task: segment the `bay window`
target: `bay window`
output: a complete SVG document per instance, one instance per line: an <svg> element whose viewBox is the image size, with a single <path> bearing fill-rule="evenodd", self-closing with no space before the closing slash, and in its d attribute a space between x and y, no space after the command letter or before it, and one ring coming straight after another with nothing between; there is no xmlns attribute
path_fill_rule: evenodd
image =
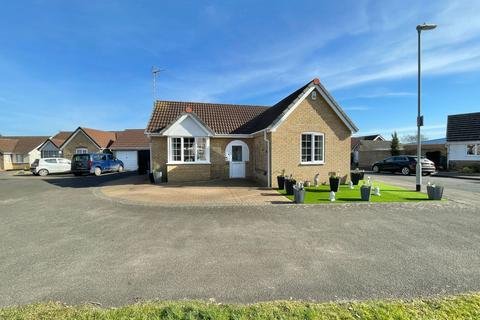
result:
<svg viewBox="0 0 480 320"><path fill-rule="evenodd" d="M301 164L324 164L324 133L303 133L301 136Z"/></svg>
<svg viewBox="0 0 480 320"><path fill-rule="evenodd" d="M209 163L209 137L170 137L169 140L169 163Z"/></svg>

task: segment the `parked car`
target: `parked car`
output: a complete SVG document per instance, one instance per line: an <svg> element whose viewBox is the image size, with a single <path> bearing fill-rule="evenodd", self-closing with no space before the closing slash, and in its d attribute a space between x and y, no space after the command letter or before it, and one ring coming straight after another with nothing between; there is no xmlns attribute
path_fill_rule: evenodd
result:
<svg viewBox="0 0 480 320"><path fill-rule="evenodd" d="M85 154L76 154L72 157L71 166L71 172L75 175L90 174L94 174L98 176L105 172L123 172L124 168L123 162L115 158L111 154L99 153L89 153Z"/></svg>
<svg viewBox="0 0 480 320"><path fill-rule="evenodd" d="M67 159L61 158L43 158L41 159L36 159L31 165L30 170L34 175L45 176L52 173L66 173L70 172L71 166L71 161Z"/></svg>
<svg viewBox="0 0 480 320"><path fill-rule="evenodd" d="M377 172L385 171L394 173L395 172L399 172L405 175L409 175L416 172L417 157L415 156L400 155L387 158L381 161L375 162L372 166L372 171ZM435 172L436 170L434 162L433 162L423 157L421 158L422 170L422 175L429 175Z"/></svg>

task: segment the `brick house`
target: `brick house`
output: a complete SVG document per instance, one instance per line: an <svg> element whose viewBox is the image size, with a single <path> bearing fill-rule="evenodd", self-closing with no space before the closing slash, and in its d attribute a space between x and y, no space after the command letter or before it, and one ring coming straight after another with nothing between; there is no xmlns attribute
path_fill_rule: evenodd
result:
<svg viewBox="0 0 480 320"><path fill-rule="evenodd" d="M172 182L236 178L245 178L257 181L263 185L275 187L277 183L275 177L283 172L300 180L312 180L315 174L319 173L322 180L327 180L329 173L336 172L343 176L347 176L350 170L350 155L351 135L359 130L323 86L318 79L314 79L271 107L224 104L160 101L156 102L145 133L150 139L151 161L153 170L162 173L163 180Z"/></svg>

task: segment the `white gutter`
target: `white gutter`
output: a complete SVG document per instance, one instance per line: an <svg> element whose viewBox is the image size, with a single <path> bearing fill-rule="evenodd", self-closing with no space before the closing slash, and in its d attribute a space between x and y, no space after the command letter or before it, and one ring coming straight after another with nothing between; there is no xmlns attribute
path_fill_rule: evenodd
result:
<svg viewBox="0 0 480 320"><path fill-rule="evenodd" d="M271 188L271 177L270 170L271 172L270 165L270 142L267 138L267 130L264 130L264 141L266 142L267 148L267 187L270 188Z"/></svg>

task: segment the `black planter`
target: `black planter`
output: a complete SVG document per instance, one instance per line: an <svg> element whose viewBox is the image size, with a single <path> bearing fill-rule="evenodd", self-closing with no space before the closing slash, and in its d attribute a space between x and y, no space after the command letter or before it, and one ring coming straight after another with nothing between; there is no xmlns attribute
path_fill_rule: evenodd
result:
<svg viewBox="0 0 480 320"><path fill-rule="evenodd" d="M277 176L278 189L280 190L284 189L285 177L283 176Z"/></svg>
<svg viewBox="0 0 480 320"><path fill-rule="evenodd" d="M331 191L338 192L340 183L340 179L339 178L335 178L331 177L329 178L330 190Z"/></svg>
<svg viewBox="0 0 480 320"><path fill-rule="evenodd" d="M296 180L292 179L285 179L285 186L286 194L289 195L293 195L294 193L294 188L293 188L296 183Z"/></svg>
<svg viewBox="0 0 480 320"><path fill-rule="evenodd" d="M361 194L361 200L364 201L370 201L371 190L371 186L363 186L360 188Z"/></svg>
<svg viewBox="0 0 480 320"><path fill-rule="evenodd" d="M359 181L363 179L364 173L362 172L351 172L351 180L353 184L354 185L358 185Z"/></svg>
<svg viewBox="0 0 480 320"><path fill-rule="evenodd" d="M154 177L153 173L150 173L148 174L149 180L151 183L155 183L154 178Z"/></svg>
<svg viewBox="0 0 480 320"><path fill-rule="evenodd" d="M431 200L441 200L443 195L443 186L427 186L427 190L428 198Z"/></svg>

